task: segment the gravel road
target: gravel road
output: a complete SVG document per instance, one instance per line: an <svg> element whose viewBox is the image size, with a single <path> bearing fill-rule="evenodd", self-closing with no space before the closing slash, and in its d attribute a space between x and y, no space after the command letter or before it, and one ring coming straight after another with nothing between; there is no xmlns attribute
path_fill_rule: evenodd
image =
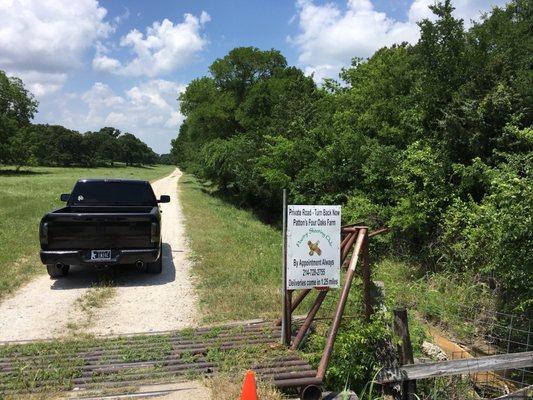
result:
<svg viewBox="0 0 533 400"><path fill-rule="evenodd" d="M0 341L17 341L75 335L77 331L98 334L115 334L160 331L178 329L195 325L197 318L196 300L190 270L190 263L187 258L188 250L177 192L177 183L182 173L177 168L171 175L152 183L156 195L167 194L171 196L171 202L161 205L163 213L163 272L159 275L152 275L139 272L133 267L120 268L102 273L88 268L72 267L68 277L51 281L47 275L39 276L21 288L12 296L0 303ZM80 310L80 301L87 297L90 289L104 279L112 279L114 287L109 297L101 307L90 310L90 317ZM73 328L74 323L84 328ZM45 269L41 264L34 267Z"/></svg>

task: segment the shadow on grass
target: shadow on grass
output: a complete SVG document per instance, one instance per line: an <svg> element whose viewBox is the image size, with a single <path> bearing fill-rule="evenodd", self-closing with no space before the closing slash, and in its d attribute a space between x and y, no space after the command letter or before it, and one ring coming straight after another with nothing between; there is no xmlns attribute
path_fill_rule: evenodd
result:
<svg viewBox="0 0 533 400"><path fill-rule="evenodd" d="M154 169L156 165L134 165L116 164L112 165L106 164L102 164L100 165L96 165L92 166L88 165L73 165L66 167L59 167L62 168L81 168L100 169L98 168L107 169L121 169L134 168L152 170Z"/></svg>
<svg viewBox="0 0 533 400"><path fill-rule="evenodd" d="M184 185L195 187L202 192L208 195L218 199L233 206L238 209L248 212L250 212L263 223L271 226L277 229L281 229L282 213L282 202L281 200L273 207L262 209L255 208L249 203L243 202L238 195L228 190L220 189L210 181L195 177L187 176L180 183Z"/></svg>
<svg viewBox="0 0 533 400"><path fill-rule="evenodd" d="M116 164L112 166L110 165L98 165L94 166L82 165L76 165L64 166L50 167L48 168L73 169L79 168L86 169L108 169L110 168L115 169L138 168L138 169L151 170L155 169L156 165L132 165ZM14 169L2 169L0 166L0 176L21 176L42 175L54 173L49 171L20 170Z"/></svg>
<svg viewBox="0 0 533 400"><path fill-rule="evenodd" d="M146 169L150 170L154 169L155 165L130 165L128 166L121 166L124 167L131 167L141 169Z"/></svg>
<svg viewBox="0 0 533 400"><path fill-rule="evenodd" d="M48 174L51 172L43 171L22 170L4 169L0 169L0 176L22 176L41 175Z"/></svg>

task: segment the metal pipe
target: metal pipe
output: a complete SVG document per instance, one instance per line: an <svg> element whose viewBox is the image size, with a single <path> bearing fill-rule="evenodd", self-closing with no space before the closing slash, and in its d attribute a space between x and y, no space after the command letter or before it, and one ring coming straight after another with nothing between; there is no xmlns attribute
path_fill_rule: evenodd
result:
<svg viewBox="0 0 533 400"><path fill-rule="evenodd" d="M301 378L286 379L280 380L275 380L274 383L278 388L293 387L300 387L310 385L321 385L323 380L315 377L308 378L310 377L303 377Z"/></svg>
<svg viewBox="0 0 533 400"><path fill-rule="evenodd" d="M347 243L343 249L342 247L341 260L341 265L343 264L353 244L357 237L358 236L354 233L355 234L351 234L349 241Z"/></svg>
<svg viewBox="0 0 533 400"><path fill-rule="evenodd" d="M303 387L300 392L300 399L303 400L320 400L322 397L322 391L319 386L313 384Z"/></svg>
<svg viewBox="0 0 533 400"><path fill-rule="evenodd" d="M308 369L310 370L306 370L294 372L287 372L275 374L273 374L273 380L293 379L295 376L300 377L308 377L308 378L312 377L314 378L316 374L316 370ZM271 376L268 374L262 374L261 372L261 377L266 376Z"/></svg>
<svg viewBox="0 0 533 400"><path fill-rule="evenodd" d="M350 226L352 227L342 228L341 232L344 233L351 233L356 232L360 229L368 229L368 227L366 226ZM385 233L389 231L389 227L383 227L375 230L369 233L369 237L372 237L378 235L382 233Z"/></svg>
<svg viewBox="0 0 533 400"><path fill-rule="evenodd" d="M311 291L311 289L305 289L300 292L294 300L291 305L291 313L292 313ZM282 319L280 318L276 321L275 326L280 326L282 323Z"/></svg>
<svg viewBox="0 0 533 400"><path fill-rule="evenodd" d="M368 226L350 226L352 227L341 228L341 232L346 233L357 233L358 230L363 229L368 229Z"/></svg>
<svg viewBox="0 0 533 400"><path fill-rule="evenodd" d="M359 255L366 239L367 229L364 228L359 231L354 249L347 272L343 288L331 327L324 350L324 352L320 361L317 372L317 378L321 381L323 380L332 352L334 343L340 324L353 279Z"/></svg>
<svg viewBox="0 0 533 400"><path fill-rule="evenodd" d="M282 328L284 335L284 343L286 346L290 346L292 333L292 294L293 290L285 290L285 327L284 332Z"/></svg>
<svg viewBox="0 0 533 400"><path fill-rule="evenodd" d="M363 249L362 260L362 275L363 287L364 309L364 313L366 321L369 321L371 316L373 313L371 294L371 286L372 284L371 279L371 275L369 259L368 238L368 231L365 235L365 244Z"/></svg>
<svg viewBox="0 0 533 400"><path fill-rule="evenodd" d="M286 366L283 364L271 368L258 370L257 368L252 368L255 373L262 378L265 377L275 377L278 379L290 379L296 377L300 377L300 375L310 376L314 377L316 373L309 364L305 363L294 365ZM309 375L310 370L314 374ZM293 375L286 375L291 374Z"/></svg>
<svg viewBox="0 0 533 400"><path fill-rule="evenodd" d="M287 319L291 317L292 313L292 310L288 310L293 304L289 301L291 296L287 296L287 222L287 190L283 188L283 202L282 225L283 238L282 261L282 315L281 328L281 343L286 345L290 344L287 341ZM290 339L290 332L289 337Z"/></svg>
<svg viewBox="0 0 533 400"><path fill-rule="evenodd" d="M381 227L383 228L379 228L369 233L368 237L373 237L382 233L386 233L389 232L389 228L387 227Z"/></svg>
<svg viewBox="0 0 533 400"><path fill-rule="evenodd" d="M352 235L352 233L347 233L344 238L345 239L342 239L340 247L342 248L340 249L343 249L349 239Z"/></svg>
<svg viewBox="0 0 533 400"><path fill-rule="evenodd" d="M291 347L294 350L298 348L309 328L324 299L327 294L327 290L323 290L325 291L320 291L306 318L303 323L299 330Z"/></svg>
<svg viewBox="0 0 533 400"><path fill-rule="evenodd" d="M355 226L360 226L364 225L364 221L359 221L359 222L348 224L342 225L341 228L347 228Z"/></svg>

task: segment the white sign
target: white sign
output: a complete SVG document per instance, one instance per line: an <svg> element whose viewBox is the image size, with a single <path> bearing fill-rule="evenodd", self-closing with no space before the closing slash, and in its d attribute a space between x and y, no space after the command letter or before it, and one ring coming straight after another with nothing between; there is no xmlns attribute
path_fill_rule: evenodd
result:
<svg viewBox="0 0 533 400"><path fill-rule="evenodd" d="M289 205L287 211L287 269L286 273L287 281L286 289L301 289L317 287L331 287L338 288L340 279L340 244L341 222L341 206L301 205Z"/></svg>

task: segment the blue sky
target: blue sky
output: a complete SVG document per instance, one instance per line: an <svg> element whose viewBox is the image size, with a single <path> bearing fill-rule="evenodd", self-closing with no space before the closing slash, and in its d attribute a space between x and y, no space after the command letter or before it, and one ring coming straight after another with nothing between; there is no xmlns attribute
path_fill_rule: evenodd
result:
<svg viewBox="0 0 533 400"><path fill-rule="evenodd" d="M0 0L0 68L10 75L19 76L41 103L34 122L57 124L83 132L110 125L139 136L159 153L168 152L171 139L176 136L183 117L179 112L178 95L192 79L207 74L209 65L234 47L255 46L264 49L276 48L284 54L290 64L298 66L318 82L325 77L336 77L340 68L349 64L352 57L367 57L380 47L403 41L414 43L418 40L417 20L431 16L427 7L434 0L237 0L233 1L183 0L122 1L118 0ZM456 16L463 18L467 25L494 6L504 5L506 0L454 0Z"/></svg>

